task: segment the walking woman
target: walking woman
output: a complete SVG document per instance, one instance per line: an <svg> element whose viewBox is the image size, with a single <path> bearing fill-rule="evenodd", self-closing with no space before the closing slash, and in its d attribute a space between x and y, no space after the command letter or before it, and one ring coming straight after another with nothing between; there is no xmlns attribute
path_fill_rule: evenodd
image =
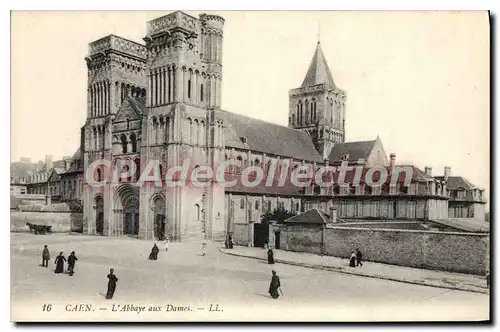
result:
<svg viewBox="0 0 500 332"><path fill-rule="evenodd" d="M63 254L62 250L58 256L57 256L55 260L56 268L54 272L57 274L65 273L64 272L64 263L66 260L66 259L63 255Z"/></svg>
<svg viewBox="0 0 500 332"><path fill-rule="evenodd" d="M275 262L274 257L274 253L272 249L269 249L267 252L268 260L268 264L274 264Z"/></svg>
<svg viewBox="0 0 500 332"><path fill-rule="evenodd" d="M272 270L272 277L271 282L269 288L269 293L273 299L277 299L279 297L279 293L278 291L280 288L280 280L276 273L276 271Z"/></svg>
<svg viewBox="0 0 500 332"><path fill-rule="evenodd" d="M116 282L117 284L118 279L114 273L114 269L110 269L110 273L107 276L108 280L109 279L108 283L108 287L106 295L106 299L111 299L113 298L116 287Z"/></svg>

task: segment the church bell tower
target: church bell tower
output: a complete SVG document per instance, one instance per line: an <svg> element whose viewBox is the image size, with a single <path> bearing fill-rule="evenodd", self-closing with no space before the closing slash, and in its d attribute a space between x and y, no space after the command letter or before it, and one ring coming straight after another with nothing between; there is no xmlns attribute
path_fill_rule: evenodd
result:
<svg viewBox="0 0 500 332"><path fill-rule="evenodd" d="M332 77L330 70L323 53L320 42L318 41L315 52L312 59L305 77L300 87L289 91L289 127L299 129L307 132L311 137L317 150L326 159L335 143L340 143L345 141L345 109L346 93L336 86Z"/></svg>

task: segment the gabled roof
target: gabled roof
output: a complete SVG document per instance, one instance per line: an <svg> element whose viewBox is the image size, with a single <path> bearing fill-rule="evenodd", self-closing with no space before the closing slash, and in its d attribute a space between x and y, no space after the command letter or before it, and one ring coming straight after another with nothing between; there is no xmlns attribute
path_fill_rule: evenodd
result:
<svg viewBox="0 0 500 332"><path fill-rule="evenodd" d="M460 176L449 176L447 182L447 188L451 189L452 190L456 190L460 188L467 190L477 189L477 187L468 181L464 178ZM435 178L439 180L444 181L444 176L436 176Z"/></svg>
<svg viewBox="0 0 500 332"><path fill-rule="evenodd" d="M283 156L293 157L299 160L322 162L323 160L321 156L315 148L311 138L306 132L256 119L225 111L216 111L216 116L224 121L225 127L225 133L226 147L230 147ZM246 143L242 142L242 137L246 138Z"/></svg>
<svg viewBox="0 0 500 332"><path fill-rule="evenodd" d="M315 208L314 208L305 212L285 220L285 223L302 224L324 224L328 223L329 217L326 213Z"/></svg>
<svg viewBox="0 0 500 332"><path fill-rule="evenodd" d="M375 139L370 141L347 142L341 143L336 143L332 148L328 157L328 160L333 163L341 161L344 155L346 157L345 161L354 162L360 159L367 159L376 141Z"/></svg>
<svg viewBox="0 0 500 332"><path fill-rule="evenodd" d="M134 120L141 119L144 112L145 106L142 99L138 100L129 96L127 96L122 103L117 113L113 122L124 122L127 118L130 120Z"/></svg>
<svg viewBox="0 0 500 332"><path fill-rule="evenodd" d="M330 70L323 53L321 48L320 41L317 44L316 50L310 64L309 68L301 86L301 87L314 86L312 85L324 84L331 87L335 89L336 87L331 74Z"/></svg>

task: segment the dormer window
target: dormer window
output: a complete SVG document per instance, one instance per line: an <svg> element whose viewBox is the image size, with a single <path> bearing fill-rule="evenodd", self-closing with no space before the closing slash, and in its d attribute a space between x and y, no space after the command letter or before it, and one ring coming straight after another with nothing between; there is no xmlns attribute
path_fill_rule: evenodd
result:
<svg viewBox="0 0 500 332"><path fill-rule="evenodd" d="M247 137L240 137L240 139L243 144L247 144Z"/></svg>
<svg viewBox="0 0 500 332"><path fill-rule="evenodd" d="M341 158L342 161L347 161L349 158L349 154L347 153L345 154L343 154Z"/></svg>

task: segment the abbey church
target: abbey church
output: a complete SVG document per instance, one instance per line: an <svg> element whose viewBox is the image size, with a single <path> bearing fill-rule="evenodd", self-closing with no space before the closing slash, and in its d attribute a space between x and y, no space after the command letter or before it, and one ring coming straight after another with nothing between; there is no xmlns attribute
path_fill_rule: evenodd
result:
<svg viewBox="0 0 500 332"><path fill-rule="evenodd" d="M87 57L88 77L87 120L81 131L81 145L78 157L83 173L94 160L132 159L140 170L151 160L159 160L161 172L189 160L192 165L216 166L231 159L236 164L227 171L238 175L247 166L262 166L265 170L273 159L280 165L286 160L292 165L311 165L316 168L323 165L338 165L343 162L352 165L389 167L396 165L396 154L387 154L379 137L367 141L345 142L346 92L337 86L318 41L302 84L289 90L288 126L283 126L240 115L221 108L224 20L221 16L202 14L197 18L178 11L148 22L144 45L111 34L89 44ZM214 185L203 188L192 186L162 188L148 183L136 187L138 175L99 187L91 186L83 180L81 198L83 205L83 233L109 236L132 234L144 239L160 238L165 235L176 241L195 239L205 234L209 239L219 240L231 233L238 243L249 244L253 238L253 224L260 223L261 215L280 206L296 214L315 208L327 212L335 210L340 220L358 220L369 219L442 220L450 217L484 218L484 192L474 186L453 188L448 186L451 169L447 167L442 177L434 177L430 166L423 171L410 165L414 169L410 187L395 185L372 188L367 185L325 188L313 185L309 188L256 186L246 187L239 185L226 188ZM458 205L449 204L462 188L469 199ZM98 170L97 177L106 176Z"/></svg>

